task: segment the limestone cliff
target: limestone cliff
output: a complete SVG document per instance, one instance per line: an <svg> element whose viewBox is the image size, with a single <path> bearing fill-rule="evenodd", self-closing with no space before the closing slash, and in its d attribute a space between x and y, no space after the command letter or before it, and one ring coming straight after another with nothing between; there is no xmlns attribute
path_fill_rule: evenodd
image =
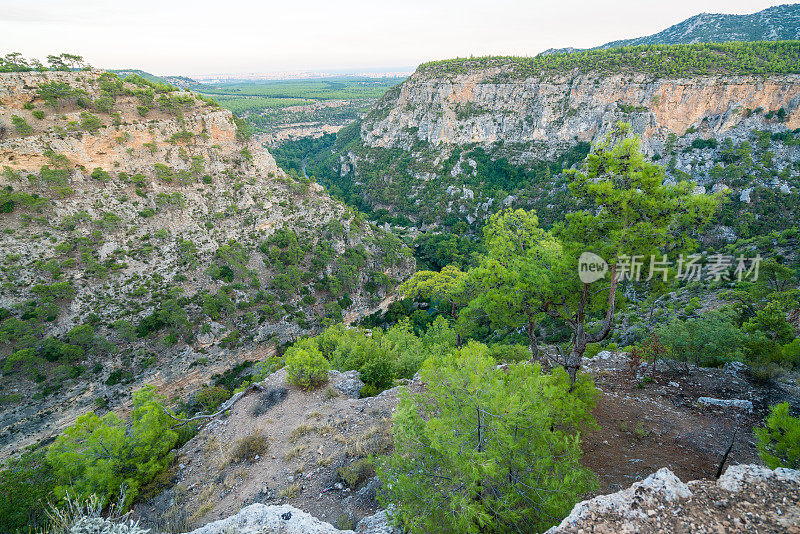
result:
<svg viewBox="0 0 800 534"><path fill-rule="evenodd" d="M644 47L530 58L484 58L451 60L424 64L401 85L391 90L368 112L355 133L359 139L341 144L338 172L374 208L394 208L424 227L458 219L477 225L500 206L535 208L543 217L570 209L565 203L563 170L580 164L592 144L603 139L619 122L629 123L632 133L641 137L644 153L665 166L670 179L697 181L699 193L730 189L742 204L730 208L732 222L749 210L755 220L767 215L766 200L788 221L795 221L789 213L800 186L800 74L792 65L798 48L794 42L775 44L735 45L731 48ZM738 235L759 232L763 228L746 228ZM750 54L760 54L749 67Z"/></svg>
<svg viewBox="0 0 800 534"><path fill-rule="evenodd" d="M533 145L525 153L530 157L550 157L578 141L593 142L607 133L617 121L630 122L635 133L642 136L649 154L662 153L669 133L683 136L692 126L705 136L735 136L749 130L773 127L761 114L748 114L746 110L786 110L786 121L775 125L783 129L800 128L800 75L760 76L701 76L686 78L659 78L641 73L608 75L574 73L531 77L511 82L496 82L504 67L493 67L444 78L434 77L424 70L419 70L380 103L362 124L363 141L370 147L411 147L417 139L436 144L492 144L497 142Z"/></svg>

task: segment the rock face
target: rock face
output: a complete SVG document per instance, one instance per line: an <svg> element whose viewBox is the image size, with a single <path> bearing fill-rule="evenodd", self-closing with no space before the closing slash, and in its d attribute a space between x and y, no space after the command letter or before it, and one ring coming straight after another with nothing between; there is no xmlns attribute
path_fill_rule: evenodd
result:
<svg viewBox="0 0 800 534"><path fill-rule="evenodd" d="M617 121L630 122L633 132L642 136L647 153L662 153L669 134L681 136L691 127L700 128L705 136L736 136L755 127L757 119L741 113L745 108L769 110L785 109L790 115L785 127L789 129L800 127L800 76L701 76L686 78L658 78L645 74L601 75L597 73L532 76L521 79L498 81L505 68L498 66L442 77L420 69L395 91L390 91L362 124L362 139L370 147L411 147L415 140L424 140L435 145L476 143L487 145L498 142L535 145L528 148L526 157L548 159L579 141L593 142L608 133Z"/></svg>
<svg viewBox="0 0 800 534"><path fill-rule="evenodd" d="M656 74L635 67L596 69L589 64L579 67L550 68L529 58L480 58L436 62L420 66L403 84L388 91L361 121L359 142L348 143L339 156L337 172L373 208L399 212L423 229L462 221L477 230L491 214L504 207L534 209L545 227L569 209L568 177L562 171L579 166L593 144L603 139L621 123L630 124L630 132L642 138L642 151L664 167L669 181L695 180L695 194L723 193L740 200L735 209L758 213L758 201L776 191L796 200L800 183L795 163L800 161L800 147L795 130L800 127L800 74L747 75L738 70L720 70L718 74L687 70L680 75ZM781 211L791 212L794 200L778 199ZM776 57L794 62L776 49ZM785 176L776 183L776 172Z"/></svg>
<svg viewBox="0 0 800 534"><path fill-rule="evenodd" d="M780 468L774 471L755 465L730 466L718 481L704 480L682 483L672 472L665 468L625 490L609 495L603 495L576 505L570 515L557 526L550 529L547 534L589 532L604 533L698 532L721 531L786 532L800 533L800 471Z"/></svg>

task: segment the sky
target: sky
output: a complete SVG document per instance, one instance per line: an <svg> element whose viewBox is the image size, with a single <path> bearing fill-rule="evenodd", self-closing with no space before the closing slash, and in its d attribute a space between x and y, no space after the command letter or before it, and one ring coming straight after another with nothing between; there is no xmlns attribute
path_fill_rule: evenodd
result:
<svg viewBox="0 0 800 534"><path fill-rule="evenodd" d="M139 68L158 75L175 74L189 75L235 73L319 71L410 70L425 61L475 55L534 55L548 48L596 46L614 40L652 34L701 12L749 14L783 2L751 0L672 0L667 2L647 0L317 0L294 1L194 0L0 0L0 54L16 51L42 60L49 54L67 52L83 55L95 68Z"/></svg>

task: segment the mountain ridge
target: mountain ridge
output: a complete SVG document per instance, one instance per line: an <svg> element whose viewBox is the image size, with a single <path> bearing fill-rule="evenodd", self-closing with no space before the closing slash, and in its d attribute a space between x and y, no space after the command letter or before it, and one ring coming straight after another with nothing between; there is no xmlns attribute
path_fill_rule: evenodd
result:
<svg viewBox="0 0 800 534"><path fill-rule="evenodd" d="M700 13L652 35L613 41L588 49L592 50L642 45L667 44L685 44L742 41L769 41L792 40L800 38L800 4L784 4L770 7L755 13L742 15L718 13ZM559 53L570 53L587 49L568 48L548 49L540 54L544 55Z"/></svg>

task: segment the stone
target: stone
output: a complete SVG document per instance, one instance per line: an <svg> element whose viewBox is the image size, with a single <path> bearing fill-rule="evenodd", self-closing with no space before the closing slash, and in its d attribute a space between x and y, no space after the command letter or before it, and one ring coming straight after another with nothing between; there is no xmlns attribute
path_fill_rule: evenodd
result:
<svg viewBox="0 0 800 534"><path fill-rule="evenodd" d="M719 407L740 410L750 413L753 411L753 405L751 401L739 399L719 399L708 397L700 397L697 401L699 405L709 407Z"/></svg>
<svg viewBox="0 0 800 534"><path fill-rule="evenodd" d="M785 468L779 468L772 470L766 467L755 465L746 464L730 466L722 476L717 480L717 484L724 489L733 492L737 492L745 485L755 482L761 482L768 481L772 479L779 479L791 482L800 486L800 470L789 469Z"/></svg>
<svg viewBox="0 0 800 534"><path fill-rule="evenodd" d="M552 534L564 531L578 524L582 524L593 514L612 512L624 520L642 520L648 516L641 510L646 507L653 506L659 501L670 502L686 499L692 495L691 489L667 468L662 468L642 481L634 483L631 487L616 493L608 495L602 495L586 501L576 504L569 516L564 519L559 525L548 530L547 534Z"/></svg>
<svg viewBox="0 0 800 534"><path fill-rule="evenodd" d="M364 387L364 383L360 379L359 372L354 370L343 372L333 370L329 372L329 381L332 387L346 396L353 398L359 398L361 389Z"/></svg>
<svg viewBox="0 0 800 534"><path fill-rule="evenodd" d="M354 533L351 530L340 531L328 523L322 521L301 510L289 505L267 505L260 503L255 503L243 508L236 514L227 518L209 523L191 532L191 534L226 534L233 532L240 534L338 534Z"/></svg>
<svg viewBox="0 0 800 534"><path fill-rule="evenodd" d="M748 204L752 203L751 202L751 197L750 197L752 190L752 188L748 188L743 190L740 194L739 199L740 202L744 202Z"/></svg>

